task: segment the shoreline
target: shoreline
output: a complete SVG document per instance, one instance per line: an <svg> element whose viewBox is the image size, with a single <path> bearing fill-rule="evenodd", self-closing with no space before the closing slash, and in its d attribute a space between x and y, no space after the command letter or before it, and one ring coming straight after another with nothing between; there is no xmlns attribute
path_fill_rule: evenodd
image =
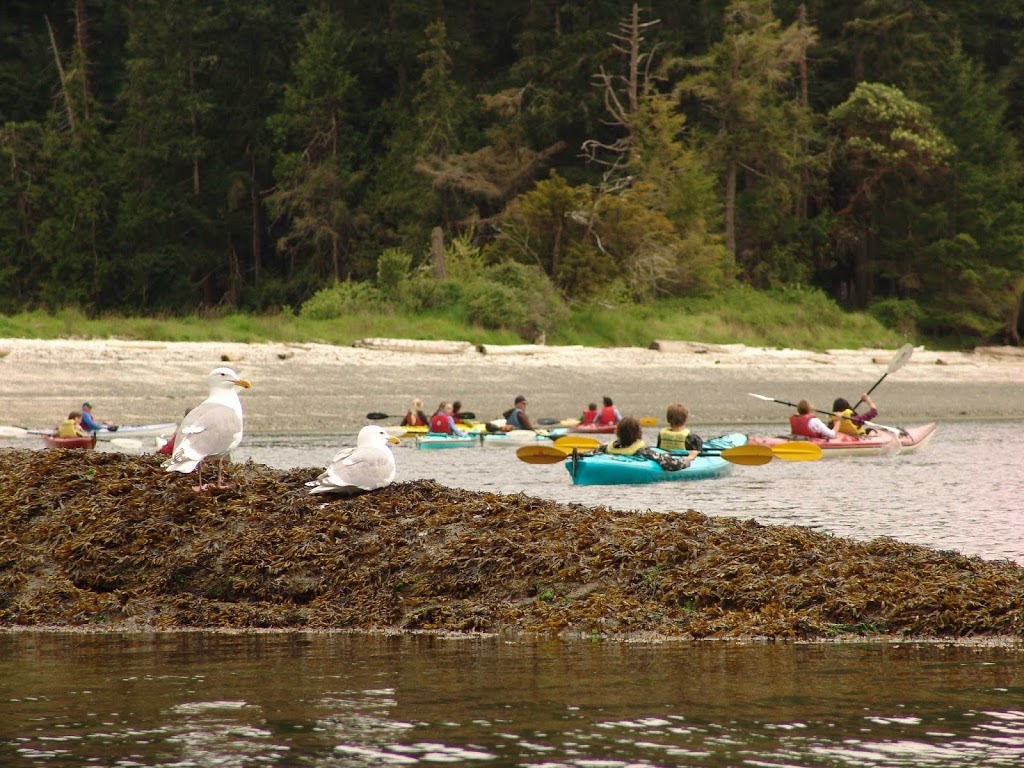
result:
<svg viewBox="0 0 1024 768"><path fill-rule="evenodd" d="M47 428L88 399L99 418L123 425L174 421L206 396L205 377L215 366L230 365L254 386L243 395L247 431L254 433L321 433L357 431L371 411L388 412L396 422L415 396L423 399L426 410L439 400L459 400L480 419L496 418L519 392L528 395L533 417L573 417L590 400L610 393L623 412L662 418L668 402L686 401L696 423L782 423L789 412L785 407L748 397L750 391L793 401L806 397L825 409L839 393L852 400L881 378L894 351L871 348L820 352L685 342L654 342L661 348L506 347L400 340L363 340L376 343L347 347L319 344L0 339L0 399L7 405L1 423L30 428ZM886 423L910 420L1023 419L1024 413L1024 350L1007 347L982 348L973 352L941 352L920 348L872 394Z"/></svg>

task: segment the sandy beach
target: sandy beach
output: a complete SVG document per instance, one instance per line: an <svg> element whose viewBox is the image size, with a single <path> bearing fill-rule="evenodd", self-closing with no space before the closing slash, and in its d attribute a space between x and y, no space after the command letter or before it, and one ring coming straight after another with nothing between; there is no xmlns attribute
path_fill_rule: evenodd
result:
<svg viewBox="0 0 1024 768"><path fill-rule="evenodd" d="M215 367L227 364L253 383L243 397L248 431L260 433L325 433L353 431L366 422L366 413L376 411L400 417L415 396L422 398L428 413L442 400L461 400L464 408L485 419L497 417L519 393L526 394L533 418L563 418L577 414L588 402L609 394L624 413L662 418L668 402L683 401L691 408L691 422L724 424L784 422L789 407L749 397L752 392L792 402L807 397L825 409L837 395L854 400L882 377L896 350L868 349L816 352L688 342L654 343L658 348L600 349L550 346L474 347L468 343L365 340L362 346L345 347L320 344L173 343L114 340L32 340L0 338L0 424L32 428L49 427L87 399L99 418L123 425L173 421L206 396L205 376ZM967 352L947 352L918 347L906 364L886 378L873 394L885 424L923 420L1024 418L1024 349L989 347Z"/></svg>

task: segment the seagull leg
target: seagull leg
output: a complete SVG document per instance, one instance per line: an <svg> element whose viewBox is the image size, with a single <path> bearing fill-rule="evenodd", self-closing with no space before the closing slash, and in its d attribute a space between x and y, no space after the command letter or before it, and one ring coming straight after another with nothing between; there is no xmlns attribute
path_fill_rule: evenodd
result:
<svg viewBox="0 0 1024 768"><path fill-rule="evenodd" d="M198 485L193 486L193 490L197 492L203 492L209 490L208 486L203 484L202 479L202 467L204 463L200 462L197 467L198 477Z"/></svg>

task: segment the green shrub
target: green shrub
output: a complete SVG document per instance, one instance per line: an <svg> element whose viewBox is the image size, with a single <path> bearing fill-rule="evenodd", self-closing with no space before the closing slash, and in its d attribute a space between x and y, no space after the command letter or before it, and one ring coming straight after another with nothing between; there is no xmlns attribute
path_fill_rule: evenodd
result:
<svg viewBox="0 0 1024 768"><path fill-rule="evenodd" d="M907 336L916 336L923 314L921 309L915 300L890 298L874 302L869 308L869 314L885 327Z"/></svg>
<svg viewBox="0 0 1024 768"><path fill-rule="evenodd" d="M513 287L496 283L481 283L475 286L475 295L468 302L468 320L486 329L509 329L517 331L520 327L525 327L528 321L527 308L520 299L521 293Z"/></svg>
<svg viewBox="0 0 1024 768"><path fill-rule="evenodd" d="M393 298L397 297L402 286L408 278L410 273L413 259L412 253L400 248L388 248L381 252L377 261L377 287L384 295Z"/></svg>
<svg viewBox="0 0 1024 768"><path fill-rule="evenodd" d="M313 320L326 320L363 312L379 310L382 304L382 297L379 291L368 283L348 281L336 282L330 286L319 291L303 304L300 310L300 317Z"/></svg>

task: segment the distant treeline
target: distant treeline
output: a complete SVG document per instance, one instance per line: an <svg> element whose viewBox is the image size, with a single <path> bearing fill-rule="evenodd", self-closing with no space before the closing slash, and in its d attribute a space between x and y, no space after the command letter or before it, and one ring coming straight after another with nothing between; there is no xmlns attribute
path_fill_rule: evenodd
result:
<svg viewBox="0 0 1024 768"><path fill-rule="evenodd" d="M856 2L768 0L676 0L635 4L618 0L381 0L5 0L0 13L0 312L75 305L94 313L191 312L203 306L263 311L301 305L327 284L350 281L382 292L413 284L413 309L442 306L460 292L446 264L477 265L493 280L535 281L549 300L617 302L714 294L738 282L757 288L812 287L910 334L1019 342L1024 288L1024 35L1024 5L1017 0ZM500 312L501 285L480 304Z"/></svg>

